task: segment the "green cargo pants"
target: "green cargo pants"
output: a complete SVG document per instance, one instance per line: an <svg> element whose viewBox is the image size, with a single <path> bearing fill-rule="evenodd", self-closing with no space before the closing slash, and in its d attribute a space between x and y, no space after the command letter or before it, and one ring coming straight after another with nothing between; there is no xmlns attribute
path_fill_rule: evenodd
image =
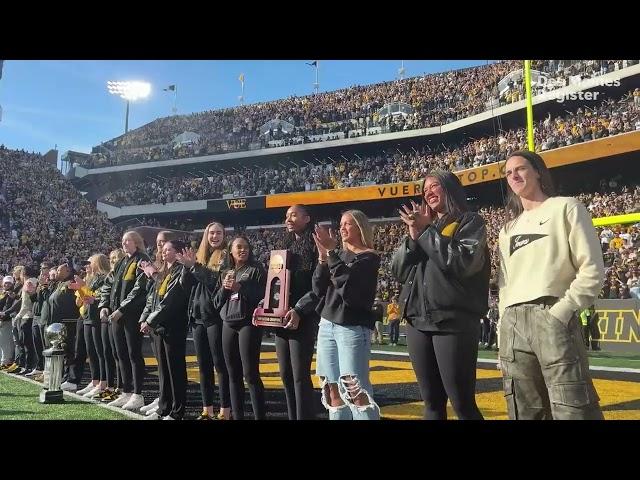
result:
<svg viewBox="0 0 640 480"><path fill-rule="evenodd" d="M590 376L587 357L578 316L574 316L566 323L552 316L548 310L557 300L552 297L545 297L531 303L521 304L506 308L500 323L499 346L499 358L503 376L505 396L510 419L531 419L535 420L550 419L603 419L598 397Z"/></svg>

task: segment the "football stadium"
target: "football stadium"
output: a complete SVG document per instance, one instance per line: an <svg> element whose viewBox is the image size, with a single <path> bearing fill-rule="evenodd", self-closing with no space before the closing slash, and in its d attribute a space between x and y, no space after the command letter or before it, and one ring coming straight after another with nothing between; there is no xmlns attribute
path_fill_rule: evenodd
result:
<svg viewBox="0 0 640 480"><path fill-rule="evenodd" d="M154 88L178 99L180 84L160 85L104 78L108 92L126 101L125 133L93 146L90 151L42 151L0 145L0 420L260 420L581 419L640 420L640 62L636 60L506 60L416 76L399 75L391 81L320 91L317 74L324 61L315 59L305 67L316 74L313 93L256 103L244 102L245 75L238 76L242 95L235 107L179 114L174 106L172 114L129 129L129 114ZM13 63L5 60L0 67L0 92L9 99L12 92L3 87ZM8 110L0 118L0 144Z"/></svg>

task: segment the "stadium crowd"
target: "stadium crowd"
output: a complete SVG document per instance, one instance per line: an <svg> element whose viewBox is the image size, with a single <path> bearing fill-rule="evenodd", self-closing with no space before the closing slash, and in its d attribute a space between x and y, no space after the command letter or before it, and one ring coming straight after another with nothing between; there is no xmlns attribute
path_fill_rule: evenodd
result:
<svg viewBox="0 0 640 480"><path fill-rule="evenodd" d="M459 145L440 145L431 150L427 145L419 150L398 151L383 153L374 156L354 157L348 160L340 159L319 164L308 163L300 165L290 163L289 167L262 168L254 166L228 171L211 172L209 176L200 178L188 177L155 178L131 183L119 190L108 193L101 201L118 206L136 205L220 198L224 195L249 196L301 191L319 190L419 180L431 169L440 168L456 171L488 164L506 159L510 153L526 146L526 129L514 129L501 132L495 136L469 140ZM592 109L582 106L571 112L554 118L550 115L535 125L535 143L544 151L640 129L640 89L631 90L619 100L608 99Z"/></svg>
<svg viewBox="0 0 640 480"><path fill-rule="evenodd" d="M7 149L2 145L0 151L0 242L0 271L8 272L15 265L36 266L42 262L51 262L57 265L66 261L76 266L91 254L97 251L107 252L119 243L118 234L106 215L101 213L74 188L69 180L65 179L55 165L47 163L41 155Z"/></svg>
<svg viewBox="0 0 640 480"><path fill-rule="evenodd" d="M72 187L53 165L47 164L40 155L0 148L0 163L3 173L0 177L0 205L2 212L0 219L0 272L9 273L16 265L35 266L41 262L66 263L78 268L82 260L96 251L107 252L117 247L123 228L116 228ZM602 298L626 298L637 290L630 291L637 283L637 272L638 226L599 229L610 280L603 290ZM601 179L599 193L579 194L578 198L584 203L595 218L640 211L640 186L627 186L619 175L608 179ZM378 295L386 301L399 288L390 275L388 265L391 255L403 232L398 222L376 223L375 233L376 245L383 257L380 270ZM266 264L270 250L281 240L285 230L266 228L242 230L253 241L259 262ZM502 208L484 207L479 210L488 225L491 252L495 252L497 235L503 221ZM187 224L178 219L170 222L152 217L146 217L140 220L140 225L188 230L203 228L199 225ZM496 255L492 255L492 279L497 275ZM185 240L195 243L197 235L193 235ZM617 232L625 242L614 241ZM40 174L36 175L28 174L35 170Z"/></svg>
<svg viewBox="0 0 640 480"><path fill-rule="evenodd" d="M371 85L359 86L312 96L296 97L220 110L215 110L186 115L164 117L96 147L84 166L90 168L258 149L285 143L306 143L365 134L373 127L380 127L387 131L404 130L444 125L488 110L497 102L503 104L522 99L522 85L516 81L501 93L497 87L498 82L508 74L521 68L521 61L509 60L481 66ZM638 60L593 60L571 61L535 60L531 67L544 73L548 81L537 93L567 85L570 79L579 75L582 80L634 65ZM386 104L398 102L410 105L412 113L396 117L378 118L378 110ZM190 142L174 141L178 136L187 132L196 133L197 139ZM274 128L263 127L270 121L276 121Z"/></svg>

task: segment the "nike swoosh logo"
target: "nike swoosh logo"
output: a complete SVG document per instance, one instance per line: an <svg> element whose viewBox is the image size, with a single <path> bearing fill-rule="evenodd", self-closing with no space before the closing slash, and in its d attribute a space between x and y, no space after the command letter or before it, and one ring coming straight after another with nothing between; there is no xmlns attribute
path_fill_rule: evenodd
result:
<svg viewBox="0 0 640 480"><path fill-rule="evenodd" d="M548 219L544 221L540 221L539 224L539 225L543 225L543 224L548 222L550 219Z"/></svg>

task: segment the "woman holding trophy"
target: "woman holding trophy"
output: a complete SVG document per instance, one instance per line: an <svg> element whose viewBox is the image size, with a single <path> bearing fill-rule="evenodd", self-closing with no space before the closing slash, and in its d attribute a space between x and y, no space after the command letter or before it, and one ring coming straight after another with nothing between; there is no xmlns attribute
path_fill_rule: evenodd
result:
<svg viewBox="0 0 640 480"><path fill-rule="evenodd" d="M307 208L303 205L293 205L287 210L285 224L288 233L283 246L288 252L288 267L290 271L289 296L289 308L284 319L284 328L275 328L276 349L280 373L286 396L288 416L289 420L306 420L315 418L313 387L311 379L311 365L314 349L314 344L318 329L319 317L315 311L319 298L312 292L312 277L318 261L318 253L313 237L313 224Z"/></svg>
<svg viewBox="0 0 640 480"><path fill-rule="evenodd" d="M257 421L265 418L264 386L260 377L259 369L262 329L252 324L252 314L265 293L266 277L264 269L254 260L251 247L246 237L238 236L231 242L229 263L230 269L219 277L216 293L213 300L214 307L218 310L223 321L222 341L225 361L229 374L231 401L233 420L244 420L244 379L249 387L254 416Z"/></svg>

